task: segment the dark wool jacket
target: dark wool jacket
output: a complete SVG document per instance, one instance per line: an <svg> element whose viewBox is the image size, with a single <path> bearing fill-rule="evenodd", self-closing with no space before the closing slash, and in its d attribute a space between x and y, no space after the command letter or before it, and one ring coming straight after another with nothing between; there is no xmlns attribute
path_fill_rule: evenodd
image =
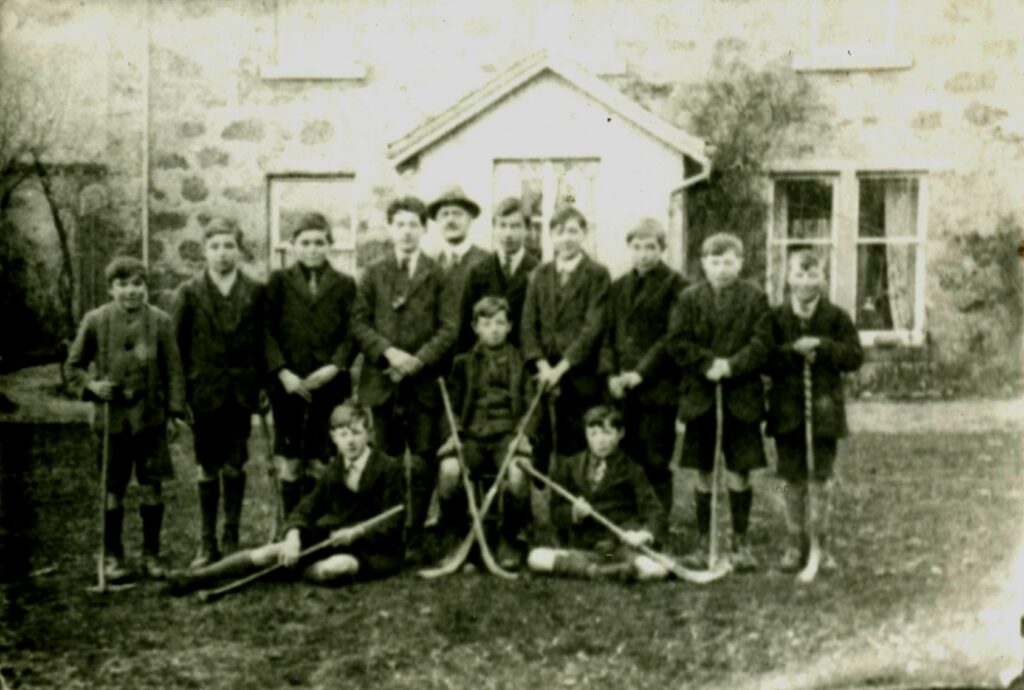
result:
<svg viewBox="0 0 1024 690"><path fill-rule="evenodd" d="M663 263L659 263L641 278L632 270L612 283L608 309L609 315L600 362L600 373L605 377L627 371L635 371L643 377L643 382L630 392L630 399L641 403L674 407L678 402L679 369L666 350L670 316L687 283L683 277Z"/></svg>
<svg viewBox="0 0 1024 690"><path fill-rule="evenodd" d="M229 309L220 311L216 305L224 299L204 270L198 275L180 285L175 294L172 312L185 376L187 399L195 415L209 414L230 405L252 411L258 406L258 394L266 372L263 336L265 303L263 286L239 272L227 298Z"/></svg>
<svg viewBox="0 0 1024 690"><path fill-rule="evenodd" d="M822 438L840 438L848 433L845 409L842 373L856 371L862 364L864 356L858 333L849 315L822 296L806 325L795 313L789 301L773 310L771 324L776 347L769 361L768 372L771 378L768 418L768 433L775 435L789 433L802 427L805 415L803 372L804 358L792 348L793 343L802 336L813 336L822 339L812 368L813 394L813 427L815 436Z"/></svg>
<svg viewBox="0 0 1024 690"><path fill-rule="evenodd" d="M560 286L555 261L547 262L537 267L529 281L524 304L520 336L524 358L529 364L545 357L551 366L556 366L563 357L572 365L560 382L560 387L573 389L584 395L600 394L600 383L597 377L598 361L604 331L610 282L608 269L584 255L564 287Z"/></svg>
<svg viewBox="0 0 1024 690"><path fill-rule="evenodd" d="M455 357L447 383L453 410L456 416L460 434L464 434L472 421L475 403L483 390L482 374L486 346L479 343L468 352ZM511 414L517 424L525 413L536 388L531 377L525 371L522 357L516 348L507 343L500 348L507 353L509 364L509 383L508 390L511 403ZM534 433L536 426L535 419L539 416L536 410L526 428L528 437ZM445 427L449 426L446 419Z"/></svg>
<svg viewBox="0 0 1024 690"><path fill-rule="evenodd" d="M622 529L645 529L655 535L662 533L666 516L642 468L625 455L620 449L607 458L607 469L599 485L594 490L587 478L589 451L557 460L551 478L574 495L587 501L593 509ZM608 530L590 517L577 524L572 522L572 503L560 497L552 497L551 520L562 535L567 547L590 549L599 541L613 538Z"/></svg>
<svg viewBox="0 0 1024 690"><path fill-rule="evenodd" d="M710 283L703 281L686 289L680 297L672 316L666 350L681 369L679 389L679 419L685 423L701 416L714 406L715 384L705 378L714 358L727 358L733 374L722 381L724 406L730 414L741 421L756 422L764 419L765 409L761 371L767 360L771 346L770 309L764 292L752 284L740 281L728 287L717 300Z"/></svg>
<svg viewBox="0 0 1024 690"><path fill-rule="evenodd" d="M345 483L346 476L343 459L339 456L333 459L311 493L304 498L287 517L284 529L317 530L330 531L354 525L374 517L396 505L404 504L404 471L399 461L376 450L372 450L360 477L356 492L351 491ZM343 550L354 552L374 574L387 574L399 571L404 558L403 519L399 514ZM303 544L304 549L314 544Z"/></svg>

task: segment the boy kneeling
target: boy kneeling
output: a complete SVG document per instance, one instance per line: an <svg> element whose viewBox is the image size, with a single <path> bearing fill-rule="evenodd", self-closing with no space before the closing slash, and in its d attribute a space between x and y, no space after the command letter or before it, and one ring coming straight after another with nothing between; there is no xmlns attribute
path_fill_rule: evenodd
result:
<svg viewBox="0 0 1024 690"><path fill-rule="evenodd" d="M478 342L470 351L456 357L448 380L452 404L463 445L463 458L472 477L496 474L514 438L519 419L525 414L531 380L524 372L523 360L518 350L507 341L512 325L509 319L509 302L502 297L488 296L474 304L472 326ZM512 463L503 486L502 507L498 561L503 568L519 568L525 549L521 534L530 519L529 484L520 468ZM439 467L438 490L441 501L444 538L450 538L467 529L464 491L460 491L461 472L452 436L437 452L441 460ZM524 436L516 450L517 455L529 458L532 444Z"/></svg>
<svg viewBox="0 0 1024 690"><path fill-rule="evenodd" d="M330 417L330 437L338 452L314 488L289 515L284 526L285 539L261 547L240 551L216 563L196 570L172 573L172 593L184 594L214 580L229 577L239 577L276 563L291 567L301 566L303 578L318 584L356 578L366 579L391 575L400 570L404 552L402 519L395 518L369 533L361 534L352 527L404 502L403 470L398 461L370 447L368 441L372 428L372 418L368 409L353 403L345 403L335 408ZM333 550L318 553L311 563L300 559L301 550L332 537L336 545Z"/></svg>
<svg viewBox="0 0 1024 690"><path fill-rule="evenodd" d="M562 501L552 502L551 519L565 548L535 548L529 553L528 564L531 571L579 577L652 580L667 578L667 570L651 559L636 552L635 547L653 542L653 535L660 532L665 518L663 509L642 468L626 456L618 446L625 432L621 414L612 407L598 406L587 411L583 421L588 450L558 462L551 478L579 498L573 503ZM618 543L608 531L590 516L595 510L626 531L625 543Z"/></svg>

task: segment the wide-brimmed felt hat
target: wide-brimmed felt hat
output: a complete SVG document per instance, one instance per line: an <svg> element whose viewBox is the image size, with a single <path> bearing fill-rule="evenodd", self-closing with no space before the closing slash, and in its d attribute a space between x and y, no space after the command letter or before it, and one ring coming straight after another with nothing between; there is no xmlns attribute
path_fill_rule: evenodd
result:
<svg viewBox="0 0 1024 690"><path fill-rule="evenodd" d="M467 211L471 216L475 217L479 216L480 210L479 205L467 197L461 188L457 186L452 186L443 191L439 197L429 204L427 208L428 216L431 220L435 219L437 214L442 207L448 205L456 205Z"/></svg>

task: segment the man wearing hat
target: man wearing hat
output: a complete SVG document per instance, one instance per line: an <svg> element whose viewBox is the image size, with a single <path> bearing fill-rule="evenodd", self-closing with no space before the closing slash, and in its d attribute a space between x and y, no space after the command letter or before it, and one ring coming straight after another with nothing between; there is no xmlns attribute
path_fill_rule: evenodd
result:
<svg viewBox="0 0 1024 690"><path fill-rule="evenodd" d="M467 351L473 346L475 339L471 326L471 316L472 304L467 304L466 291L467 278L474 267L491 258L491 253L472 244L468 236L469 227L480 212L480 207L458 187L449 187L428 206L428 217L439 226L443 241L443 246L436 260L445 272L448 294L459 296L459 313L458 335L452 355Z"/></svg>
<svg viewBox="0 0 1024 690"><path fill-rule="evenodd" d="M331 242L331 225L321 213L307 213L299 219L291 239L294 265L271 273L266 290L265 349L266 364L271 376L269 390L275 423L275 464L280 482L283 509L286 514L299 503L304 488L311 489L331 452L328 446L328 418L332 410L351 394L349 368L357 353L351 334L351 317L356 297L356 284L353 278L334 269L326 258Z"/></svg>

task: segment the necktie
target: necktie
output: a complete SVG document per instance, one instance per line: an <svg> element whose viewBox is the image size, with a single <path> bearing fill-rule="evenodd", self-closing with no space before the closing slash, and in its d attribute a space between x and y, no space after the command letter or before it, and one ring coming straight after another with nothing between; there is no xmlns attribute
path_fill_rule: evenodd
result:
<svg viewBox="0 0 1024 690"><path fill-rule="evenodd" d="M356 464L354 461L346 461L345 466L345 483L353 492L356 488L356 478L355 474Z"/></svg>
<svg viewBox="0 0 1024 690"><path fill-rule="evenodd" d="M447 270L452 263L450 256L447 252L442 252L439 258L439 262L440 266L443 270Z"/></svg>
<svg viewBox="0 0 1024 690"><path fill-rule="evenodd" d="M310 271L309 282L309 288L311 295L316 296L318 287L318 271Z"/></svg>
<svg viewBox="0 0 1024 690"><path fill-rule="evenodd" d="M588 480L591 486L592 490L596 490L602 481L606 471L606 463L604 459L598 459L592 458L588 474Z"/></svg>
<svg viewBox="0 0 1024 690"><path fill-rule="evenodd" d="M506 278L510 277L511 269L511 261L509 257L502 254L499 258L500 267L503 274Z"/></svg>
<svg viewBox="0 0 1024 690"><path fill-rule="evenodd" d="M571 274L571 270L567 269L560 269L558 272L559 281L560 285L564 287L569 281Z"/></svg>
<svg viewBox="0 0 1024 690"><path fill-rule="evenodd" d="M408 276L409 270L409 264L410 262L408 257L402 257L399 261L399 268L401 272Z"/></svg>

